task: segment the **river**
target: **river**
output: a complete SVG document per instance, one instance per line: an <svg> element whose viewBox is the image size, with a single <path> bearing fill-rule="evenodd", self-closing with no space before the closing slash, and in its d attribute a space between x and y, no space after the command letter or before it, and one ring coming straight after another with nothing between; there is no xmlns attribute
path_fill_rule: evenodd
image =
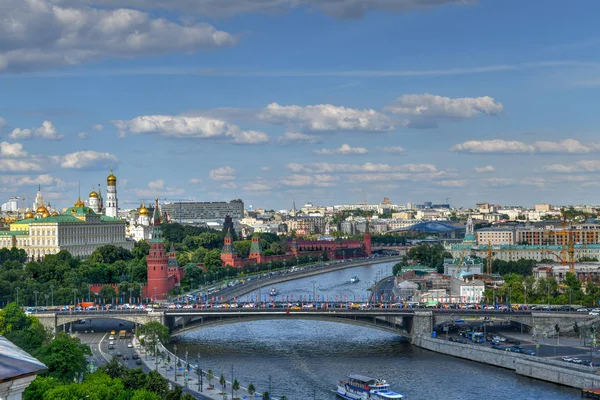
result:
<svg viewBox="0 0 600 400"><path fill-rule="evenodd" d="M268 391L270 382L272 394L277 397L284 395L290 400L309 399L335 399L334 391L338 379L353 372L387 379L393 389L408 396L409 400L424 399L537 399L571 399L579 397L579 391L518 376L511 371L441 355L414 347L397 335L368 328L326 321L276 320L247 322L212 327L185 333L177 344L180 357L187 349L190 360L200 354L201 368L224 374L230 380L232 365L235 377L243 387L252 382L259 392ZM279 295L298 299L315 295L351 299L367 295L366 288L379 276L391 272L391 264L386 263L354 268L278 284ZM361 282L349 284L350 277L359 275ZM260 291L263 298L269 287ZM259 295L253 292L249 297Z"/></svg>

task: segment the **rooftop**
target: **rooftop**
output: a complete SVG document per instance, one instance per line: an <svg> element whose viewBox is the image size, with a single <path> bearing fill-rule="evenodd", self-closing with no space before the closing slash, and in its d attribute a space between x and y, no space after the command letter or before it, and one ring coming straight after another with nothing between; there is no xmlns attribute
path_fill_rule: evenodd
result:
<svg viewBox="0 0 600 400"><path fill-rule="evenodd" d="M44 371L48 368L42 363L9 341L4 337L0 335L0 382L14 380L22 377L39 373Z"/></svg>

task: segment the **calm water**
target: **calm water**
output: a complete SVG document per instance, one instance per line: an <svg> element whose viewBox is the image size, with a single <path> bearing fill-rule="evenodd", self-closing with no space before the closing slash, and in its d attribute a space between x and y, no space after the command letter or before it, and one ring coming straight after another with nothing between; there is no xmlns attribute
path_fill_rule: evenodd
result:
<svg viewBox="0 0 600 400"><path fill-rule="evenodd" d="M409 399L579 399L579 391L517 376L510 371L440 355L413 347L394 334L368 328L332 322L291 320L276 321L249 322L212 327L190 332L182 336L178 347L180 356L187 348L190 359L200 354L202 367L230 377L233 364L235 377L245 387L252 381L260 393L269 389L269 375L274 396L286 395L288 399L335 399L334 390L338 379L352 373L359 373L383 378L392 384L392 389L407 395ZM379 265L346 270L276 285L282 296L312 296L314 280L318 280L319 294L331 296L364 296L367 281L373 281L378 271L387 267ZM347 283L352 275L359 275L362 281L357 284Z"/></svg>

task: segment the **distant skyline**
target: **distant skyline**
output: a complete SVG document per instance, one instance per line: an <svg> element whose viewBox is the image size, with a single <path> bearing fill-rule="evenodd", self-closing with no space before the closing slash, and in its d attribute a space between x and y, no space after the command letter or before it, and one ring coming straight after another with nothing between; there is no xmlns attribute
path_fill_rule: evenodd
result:
<svg viewBox="0 0 600 400"><path fill-rule="evenodd" d="M555 0L211 0L5 0L0 3L0 197L0 204L13 196L26 196L30 205L40 184L46 200L62 209L76 201L79 181L83 198L101 183L103 192L111 165L118 179L119 203L125 209L159 198L171 200L226 201L239 197L248 205L279 209L310 201L316 204L378 203L386 196L395 204L429 201L469 207L478 202L531 206L537 203L566 204L600 204L600 119L596 100L600 87L600 36L595 27L600 4L593 0L570 2Z"/></svg>

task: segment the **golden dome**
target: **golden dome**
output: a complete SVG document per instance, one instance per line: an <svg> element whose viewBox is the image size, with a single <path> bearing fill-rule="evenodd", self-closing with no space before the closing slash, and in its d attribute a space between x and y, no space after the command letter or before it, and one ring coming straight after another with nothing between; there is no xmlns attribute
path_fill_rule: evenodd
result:
<svg viewBox="0 0 600 400"><path fill-rule="evenodd" d="M56 211L53 211L51 214L51 216L57 216L60 214Z"/></svg>
<svg viewBox="0 0 600 400"><path fill-rule="evenodd" d="M98 198L98 195L96 191L92 191L91 193L90 191L89 198Z"/></svg>
<svg viewBox="0 0 600 400"><path fill-rule="evenodd" d="M41 205L37 208L36 212L37 214L41 214L46 213L48 212L47 208L43 205Z"/></svg>
<svg viewBox="0 0 600 400"><path fill-rule="evenodd" d="M46 213L45 211L42 215L42 218L48 218L50 215L50 213L46 211Z"/></svg>
<svg viewBox="0 0 600 400"><path fill-rule="evenodd" d="M107 178L107 184L110 186L114 186L116 183L117 179L115 175L113 173L112 168L110 174Z"/></svg>
<svg viewBox="0 0 600 400"><path fill-rule="evenodd" d="M149 211L145 206L143 202L142 204L138 211L140 216L147 216L149 215Z"/></svg>
<svg viewBox="0 0 600 400"><path fill-rule="evenodd" d="M27 219L34 218L34 216L35 216L33 212L29 211L27 211L24 216L26 220Z"/></svg>
<svg viewBox="0 0 600 400"><path fill-rule="evenodd" d="M81 201L80 197L77 202L74 205L74 207L85 207L85 204Z"/></svg>

